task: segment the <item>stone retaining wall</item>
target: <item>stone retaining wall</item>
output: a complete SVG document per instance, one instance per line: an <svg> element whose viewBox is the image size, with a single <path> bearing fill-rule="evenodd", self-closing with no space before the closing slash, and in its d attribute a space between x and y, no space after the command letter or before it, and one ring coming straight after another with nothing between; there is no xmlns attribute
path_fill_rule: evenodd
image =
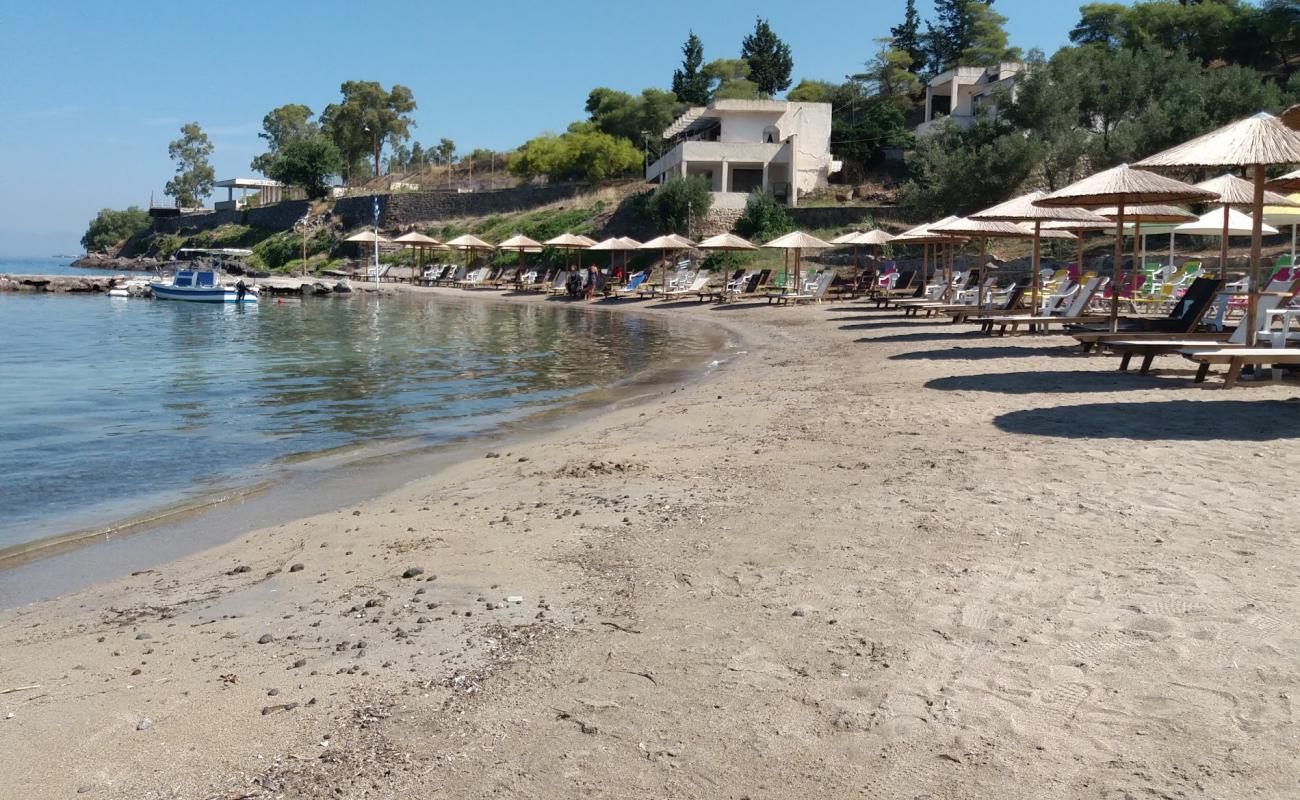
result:
<svg viewBox="0 0 1300 800"><path fill-rule="evenodd" d="M559 184L462 193L445 191L400 193L378 196L380 209L380 228L389 229L418 223L522 211L577 197L589 190L581 184ZM340 198L335 204L334 213L342 222L345 229L372 224L375 195Z"/></svg>
<svg viewBox="0 0 1300 800"><path fill-rule="evenodd" d="M266 206L242 210L232 209L153 219L153 227L156 232L172 234L181 232L192 233L208 230L227 224L241 224L277 230L288 230L307 213L311 203L305 200L292 200Z"/></svg>

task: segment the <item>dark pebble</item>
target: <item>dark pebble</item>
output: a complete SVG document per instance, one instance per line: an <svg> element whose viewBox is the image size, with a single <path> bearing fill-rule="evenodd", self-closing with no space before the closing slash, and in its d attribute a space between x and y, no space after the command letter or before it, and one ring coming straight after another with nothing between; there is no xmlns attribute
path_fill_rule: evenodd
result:
<svg viewBox="0 0 1300 800"><path fill-rule="evenodd" d="M261 635L257 642L259 644L266 644L270 643L274 641L274 638L271 634L268 633Z"/></svg>
<svg viewBox="0 0 1300 800"><path fill-rule="evenodd" d="M410 566L402 574L401 578L412 578L424 574L424 568L416 566Z"/></svg>
<svg viewBox="0 0 1300 800"><path fill-rule="evenodd" d="M301 563L294 563L289 569L290 573L302 571L305 569L305 565Z"/></svg>

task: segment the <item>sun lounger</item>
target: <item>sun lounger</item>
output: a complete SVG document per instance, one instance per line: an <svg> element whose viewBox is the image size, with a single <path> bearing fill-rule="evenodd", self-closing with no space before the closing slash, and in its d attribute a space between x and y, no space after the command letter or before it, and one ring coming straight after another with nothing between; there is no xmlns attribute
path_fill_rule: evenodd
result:
<svg viewBox="0 0 1300 800"><path fill-rule="evenodd" d="M1050 324L1065 324L1085 320L1105 320L1103 316L1083 315L1083 311L1101 285L1103 278L1093 278L1081 287L1071 303L1058 315L1031 314L1027 315L994 315L971 317L967 321L980 323L984 332L991 333L994 327L999 327L999 335L1004 335L1009 326L1014 333L1022 326L1046 328Z"/></svg>
<svg viewBox="0 0 1300 800"><path fill-rule="evenodd" d="M1180 351L1188 358L1199 363L1195 382L1200 383L1204 382L1211 364L1227 364L1228 369L1222 388L1230 388L1234 386L1245 366L1261 366L1300 365L1300 348L1222 348L1209 350L1189 349Z"/></svg>
<svg viewBox="0 0 1300 800"><path fill-rule="evenodd" d="M637 293L642 285L648 277L648 273L644 272L639 272L630 276L624 286L614 287L608 292L609 296L617 298L629 297Z"/></svg>
<svg viewBox="0 0 1300 800"><path fill-rule="evenodd" d="M775 293L768 296L769 304L785 305L790 303L819 302L823 299L829 287L835 276L834 270L827 269L820 273L811 290L794 293Z"/></svg>
<svg viewBox="0 0 1300 800"><path fill-rule="evenodd" d="M698 294L708 283L711 277L706 273L702 271L694 277L689 285L671 289L663 293L663 299L669 299L694 294Z"/></svg>
<svg viewBox="0 0 1300 800"><path fill-rule="evenodd" d="M1225 282L1219 278L1197 278L1163 318L1123 317L1124 331L1112 332L1107 328L1088 328L1081 326L1068 332L1083 345L1084 352L1090 352L1097 344L1113 339L1129 338L1132 332L1139 331L1177 335L1192 333L1207 312Z"/></svg>
<svg viewBox="0 0 1300 800"><path fill-rule="evenodd" d="M964 322L976 317L984 317L1008 315L1025 313L1022 303L1025 292L1024 286L1013 283L999 293L1003 295L999 306L992 305L998 300L993 296L1000 292L995 292L989 295L984 306L970 306L954 307L944 312L951 316L952 322L957 323Z"/></svg>
<svg viewBox="0 0 1300 800"><path fill-rule="evenodd" d="M1142 361L1139 373L1148 373L1155 356L1163 354L1173 354L1188 349L1210 348L1214 349L1245 348L1248 329L1243 319L1230 336L1217 332L1171 336L1164 334L1129 334L1122 338L1101 340L1100 344L1121 356L1120 371L1126 371L1133 356L1142 356ZM1259 318L1264 319L1267 312L1279 306L1289 295L1294 282L1288 281L1281 285L1287 286L1287 292L1269 293L1262 295L1259 302Z"/></svg>

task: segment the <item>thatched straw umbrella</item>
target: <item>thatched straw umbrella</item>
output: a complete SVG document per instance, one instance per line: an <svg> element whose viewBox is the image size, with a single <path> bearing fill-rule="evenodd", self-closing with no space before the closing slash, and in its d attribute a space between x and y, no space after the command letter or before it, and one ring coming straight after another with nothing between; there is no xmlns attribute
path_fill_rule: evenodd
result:
<svg viewBox="0 0 1300 800"><path fill-rule="evenodd" d="M1219 272L1221 276L1225 274L1228 257L1229 221L1230 207L1252 207L1254 202L1254 187L1250 182L1228 173L1195 185L1218 195L1213 202L1222 206L1222 229L1220 233L1221 241L1220 268ZM1265 189L1264 202L1269 205L1286 207L1297 205L1284 195Z"/></svg>
<svg viewBox="0 0 1300 800"><path fill-rule="evenodd" d="M733 252L754 251L758 250L758 246L739 236L729 233L723 233L702 240L697 246L699 250L721 252ZM720 302L726 302L726 294L727 278L724 272L723 277L723 290L719 294Z"/></svg>
<svg viewBox="0 0 1300 800"><path fill-rule="evenodd" d="M1300 170L1296 170L1285 174L1276 178L1266 181L1266 190L1271 190L1279 192L1293 192L1300 191Z"/></svg>
<svg viewBox="0 0 1300 800"><path fill-rule="evenodd" d="M893 241L895 237L883 230L875 229L856 234L850 242L854 247L855 269L861 270L857 255L859 247L864 246L878 248ZM880 255L877 251L878 260Z"/></svg>
<svg viewBox="0 0 1300 800"><path fill-rule="evenodd" d="M411 280L413 284L417 279L421 270L423 253L426 249L439 250L448 250L449 248L438 240L416 231L411 231L392 240L396 243L401 243L407 247L413 248L416 252L416 263L412 273Z"/></svg>
<svg viewBox="0 0 1300 800"><path fill-rule="evenodd" d="M588 237L569 233L565 233L544 241L545 245L570 252L576 254L576 266L580 270L582 266L581 261L581 252L598 243Z"/></svg>
<svg viewBox="0 0 1300 800"><path fill-rule="evenodd" d="M1137 165L1145 168L1183 170L1215 167L1252 168L1253 186L1251 209L1254 223L1250 255L1250 293L1247 317L1247 346L1254 346L1258 329L1258 307L1262 243L1263 208L1265 204L1266 166L1300 163L1300 133L1290 128L1282 120L1262 112L1251 117L1238 121L1142 160Z"/></svg>
<svg viewBox="0 0 1300 800"><path fill-rule="evenodd" d="M1115 206L1115 229L1114 274L1112 278L1112 302L1109 328L1113 332L1118 331L1119 290L1122 284L1123 235L1126 207L1137 205L1202 201L1213 197L1211 193L1188 184L1121 164L1074 183L1034 201L1036 205L1046 208Z"/></svg>
<svg viewBox="0 0 1300 800"><path fill-rule="evenodd" d="M1025 229L1014 223L997 221L974 220L967 218L958 218L950 222L938 223L930 226L930 230L939 233L946 233L979 240L980 244L980 252L978 264L979 275L977 285L978 292L977 305L982 304L984 299L983 284L985 277L987 254L987 241L991 238L1031 238L1034 231Z"/></svg>
<svg viewBox="0 0 1300 800"><path fill-rule="evenodd" d="M798 293L801 286L801 256L803 250L811 250L828 249L832 247L830 243L800 231L796 231L777 238L761 246L765 248L781 249L788 252L793 250L793 256L795 280L793 285L794 293Z"/></svg>
<svg viewBox="0 0 1300 800"><path fill-rule="evenodd" d="M696 247L696 242L674 233L656 237L640 245L637 249L654 250L660 250L662 254L662 291L667 292L667 270L668 252L686 250Z"/></svg>
<svg viewBox="0 0 1300 800"><path fill-rule="evenodd" d="M343 241L361 243L370 243L374 245L374 280L376 284L379 282L379 245L389 243L392 241L381 235L375 230L365 230L344 239Z"/></svg>
<svg viewBox="0 0 1300 800"><path fill-rule="evenodd" d="M1177 206L1158 204L1146 204L1127 207L1124 211L1125 225L1131 224L1133 233L1132 258L1132 267L1128 275L1130 293L1134 290L1137 277L1145 262L1145 238L1144 227L1179 224L1196 219L1196 215L1187 210ZM1095 210L1099 214L1114 222L1119 213L1118 207L1103 207ZM1112 287L1112 292L1117 291L1118 284Z"/></svg>
<svg viewBox="0 0 1300 800"><path fill-rule="evenodd" d="M513 250L517 252L517 262L518 278L521 279L526 266L525 253L538 253L544 248L541 243L521 233L516 234L501 242L497 248L501 250Z"/></svg>
<svg viewBox="0 0 1300 800"><path fill-rule="evenodd" d="M1040 191L1034 191L970 215L971 220L997 221L1032 224L1034 234L1031 267L1031 308L1038 310L1040 297L1039 286L1039 272L1041 260L1041 234L1043 222L1106 222L1104 218L1084 209L1067 206L1059 208L1046 208L1037 204L1046 194Z"/></svg>
<svg viewBox="0 0 1300 800"><path fill-rule="evenodd" d="M471 234L464 234L446 242L445 244L452 248L465 251L466 255L466 265L467 269L472 261L475 253L478 250L490 251L496 248L493 245Z"/></svg>
<svg viewBox="0 0 1300 800"><path fill-rule="evenodd" d="M919 225L905 231L892 239L892 243L906 245L920 245L922 249L922 291L928 275L930 246L934 245L934 251L937 276L939 254L938 245L944 244L951 245L965 242L967 238L951 233L933 230L937 226L955 222L958 218L951 215L940 220ZM945 260L944 271L947 278L948 264Z"/></svg>
<svg viewBox="0 0 1300 800"><path fill-rule="evenodd" d="M587 250L596 251L623 252L621 269L624 274L626 273L627 259L627 252L640 248L640 243L635 240L625 237L611 237L590 246ZM611 267L613 259L611 255Z"/></svg>

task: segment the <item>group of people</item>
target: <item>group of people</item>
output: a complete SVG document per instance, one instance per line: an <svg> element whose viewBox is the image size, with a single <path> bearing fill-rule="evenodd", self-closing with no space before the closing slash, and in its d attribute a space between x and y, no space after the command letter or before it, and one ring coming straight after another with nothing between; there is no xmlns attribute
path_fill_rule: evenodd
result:
<svg viewBox="0 0 1300 800"><path fill-rule="evenodd" d="M575 299L582 297L588 300L594 299L598 293L604 292L605 276L597 266L591 265L584 272L572 266L565 283L566 292L571 297Z"/></svg>

